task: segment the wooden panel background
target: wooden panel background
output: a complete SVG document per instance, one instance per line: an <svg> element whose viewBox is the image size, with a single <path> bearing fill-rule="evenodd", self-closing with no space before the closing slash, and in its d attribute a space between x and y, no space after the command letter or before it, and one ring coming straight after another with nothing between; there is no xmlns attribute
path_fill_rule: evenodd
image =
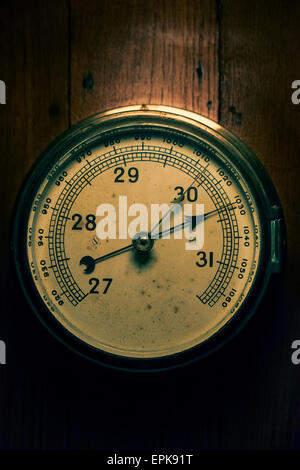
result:
<svg viewBox="0 0 300 470"><path fill-rule="evenodd" d="M0 78L7 84L7 104L0 107L1 247L1 299L0 338L7 343L7 366L0 366L0 449L164 449L300 449L300 368L291 364L291 341L300 338L298 287L299 242L299 216L300 108L291 103L291 81L300 78L299 47L300 2L293 0L253 1L239 0L79 0L29 1L22 3L13 0L0 5ZM161 103L194 110L219 122L235 132L255 151L269 172L277 188L286 216L289 249L285 274L275 281L254 318L230 344L194 368L162 378L148 376L144 378L117 376L73 356L52 338L31 314L17 283L9 254L9 227L14 217L13 205L24 176L39 153L56 135L86 116L111 107L137 103Z"/></svg>

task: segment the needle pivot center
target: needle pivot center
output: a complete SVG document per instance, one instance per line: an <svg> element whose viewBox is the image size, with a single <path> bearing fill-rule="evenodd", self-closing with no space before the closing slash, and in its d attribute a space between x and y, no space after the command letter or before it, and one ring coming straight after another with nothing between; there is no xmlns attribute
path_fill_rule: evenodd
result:
<svg viewBox="0 0 300 470"><path fill-rule="evenodd" d="M134 236L132 241L134 249L139 252L142 253L150 252L154 244L154 240L151 237L150 233L144 232L139 232Z"/></svg>

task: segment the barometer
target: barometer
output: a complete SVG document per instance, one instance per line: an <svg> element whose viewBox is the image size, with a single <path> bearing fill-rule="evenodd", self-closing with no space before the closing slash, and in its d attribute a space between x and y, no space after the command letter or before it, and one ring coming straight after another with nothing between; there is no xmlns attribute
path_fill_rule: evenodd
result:
<svg viewBox="0 0 300 470"><path fill-rule="evenodd" d="M160 105L141 105L113 109L86 119L67 131L50 145L33 166L20 192L16 207L12 241L13 255L19 279L30 306L47 328L60 340L78 353L103 365L128 370L153 371L182 365L206 356L221 346L243 326L256 309L273 274L281 271L284 240L284 232L282 210L273 184L256 156L237 138L218 124L193 112Z"/></svg>

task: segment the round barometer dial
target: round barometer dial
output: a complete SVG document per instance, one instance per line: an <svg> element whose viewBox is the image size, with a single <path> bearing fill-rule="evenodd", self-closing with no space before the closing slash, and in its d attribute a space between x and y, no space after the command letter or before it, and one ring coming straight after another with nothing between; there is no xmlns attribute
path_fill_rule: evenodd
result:
<svg viewBox="0 0 300 470"><path fill-rule="evenodd" d="M125 369L154 370L186 363L207 354L218 347L243 325L258 305L272 273L280 271L282 246L282 216L279 202L271 182L258 160L244 144L218 124L197 114L172 107L143 105L111 110L84 120L61 136L44 152L31 171L19 195L13 234L13 251L18 274L27 298L37 315L59 339L81 354L100 363Z"/></svg>

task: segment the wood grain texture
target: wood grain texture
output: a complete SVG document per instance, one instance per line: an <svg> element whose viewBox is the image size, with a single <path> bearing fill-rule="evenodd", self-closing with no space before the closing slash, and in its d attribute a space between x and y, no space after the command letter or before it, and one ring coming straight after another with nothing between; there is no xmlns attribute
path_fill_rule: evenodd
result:
<svg viewBox="0 0 300 470"><path fill-rule="evenodd" d="M292 0L287 8L287 3L281 0L261 2L255 1L250 3L226 0L221 2L221 15L222 21L221 38L221 123L235 132L253 149L265 166L274 182L285 210L290 242L296 251L290 261L299 259L300 253L297 237L300 226L294 215L299 201L298 181L295 175L299 169L300 157L299 108L291 103L291 84L300 74L300 64L297 59L300 46L299 22L300 18L300 3Z"/></svg>
<svg viewBox="0 0 300 470"><path fill-rule="evenodd" d="M23 316L29 313L23 298L16 285L9 254L10 225L14 217L13 206L21 184L28 170L43 149L54 138L68 127L69 104L68 99L68 54L69 50L67 21L69 16L66 1L54 1L50 3L42 1L33 1L23 2L11 1L0 4L0 78L5 81L7 89L7 104L0 106L0 176L1 218L0 241L1 245L0 298L1 311L0 320L0 337L5 339L7 346L7 361L12 365L0 370L0 448L31 447L35 439L32 430L34 426L33 411L36 405L35 398L37 383L28 380L26 365L26 345L31 330L26 328L26 322L22 325Z"/></svg>
<svg viewBox="0 0 300 470"><path fill-rule="evenodd" d="M1 134L0 147L1 199L4 209L2 215L3 224L1 232L1 246L7 242L9 223L13 204L22 181L30 167L45 146L68 126L68 34L65 21L68 17L67 2L54 2L50 8L43 2L27 2L19 6L18 2L13 1L1 6L0 25L0 43L1 79L5 81L7 88L7 104L0 107L0 122ZM2 269L1 276L6 271ZM1 278L1 288L3 283Z"/></svg>
<svg viewBox="0 0 300 470"><path fill-rule="evenodd" d="M294 79L299 79L299 2L268 1L206 0L73 0L48 2L37 1L20 4L14 1L0 6L0 79L7 81L8 104L0 107L0 163L2 208L1 239L2 252L0 338L6 339L8 350L8 365L0 368L0 448L9 449L187 449L269 449L300 448L299 370L290 361L290 342L300 337L299 310L294 281L300 256L297 241L299 229L299 107L292 105L290 85ZM284 290L281 277L274 281L257 313L246 327L230 344L194 368L161 377L132 378L112 374L76 357L49 335L32 314L18 287L8 256L8 224L13 217L12 206L23 177L38 154L56 135L86 116L108 108L137 103L160 103L194 110L221 122L242 138L256 153L272 176L283 204L287 220L289 245L293 247L286 272Z"/></svg>
<svg viewBox="0 0 300 470"><path fill-rule="evenodd" d="M296 1L286 2L279 0L262 2L258 1L246 2L221 0L219 13L221 20L220 78L221 102L220 117L221 123L233 131L252 148L264 165L273 180L282 204L286 221L288 250L285 276L280 287L284 305L277 306L276 295L268 307L270 311L270 325L264 339L266 349L272 347L276 353L262 384L267 394L256 401L257 415L253 412L248 425L253 424L253 433L249 438L249 444L254 447L263 446L268 442L270 446L299 446L299 418L300 402L298 397L300 392L299 373L289 361L289 345L300 336L299 306L298 295L300 248L298 241L300 227L299 216L300 195L299 186L300 144L300 108L291 103L291 84L300 74L300 64L298 60L300 45L299 23L300 19L300 4ZM237 421L234 436L227 436L228 445L232 445L238 434ZM240 443L244 442L245 436L239 434ZM274 343L271 338L277 335L277 339ZM259 424L259 433L254 431ZM254 377L255 371L251 371Z"/></svg>
<svg viewBox="0 0 300 470"><path fill-rule="evenodd" d="M95 112L123 105L148 103L172 105L196 111L217 120L218 102L218 33L215 2L207 0L158 0L89 0L84 4L79 0L71 0L72 34L71 65L72 84L71 89L71 117L73 123Z"/></svg>

